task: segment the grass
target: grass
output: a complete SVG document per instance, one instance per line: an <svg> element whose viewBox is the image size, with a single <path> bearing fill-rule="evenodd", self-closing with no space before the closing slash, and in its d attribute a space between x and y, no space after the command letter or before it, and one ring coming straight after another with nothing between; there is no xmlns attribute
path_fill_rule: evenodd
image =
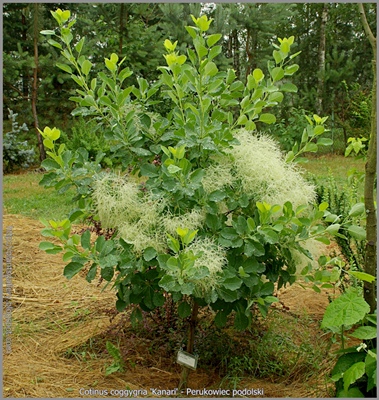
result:
<svg viewBox="0 0 379 400"><path fill-rule="evenodd" d="M333 176L338 188L342 190L348 183L348 170L354 169L359 173L364 171L364 166L365 162L361 159L357 159L350 157L345 157L341 155L333 155L329 154L327 155L312 157L308 157L308 162L300 164L300 165L307 173L315 178L317 182L326 183L328 177Z"/></svg>
<svg viewBox="0 0 379 400"><path fill-rule="evenodd" d="M20 174L8 174L3 177L3 201L4 213L15 214L19 214L36 219L42 218L51 219L61 219L66 218L69 212L73 207L71 199L75 192L71 190L60 196L53 188L47 189L39 185L39 181L43 178L43 174L35 172L28 171Z"/></svg>
<svg viewBox="0 0 379 400"><path fill-rule="evenodd" d="M65 218L73 207L71 200L75 192L71 190L62 195L57 194L54 188L44 189L39 183L43 176L41 173L28 171L20 174L8 174L3 177L3 204L6 213L19 214L36 219L42 218L51 219L61 219ZM307 163L300 164L303 169L319 183L327 183L328 178L333 177L339 189L344 190L342 189L348 185L347 172L354 167L359 172L364 172L364 161L351 158L346 158L340 155L324 155L316 157L309 157ZM363 190L363 184L359 190Z"/></svg>

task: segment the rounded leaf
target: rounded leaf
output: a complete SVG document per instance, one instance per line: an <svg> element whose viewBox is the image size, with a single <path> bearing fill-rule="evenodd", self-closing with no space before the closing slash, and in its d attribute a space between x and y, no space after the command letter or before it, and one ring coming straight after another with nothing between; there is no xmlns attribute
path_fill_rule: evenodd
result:
<svg viewBox="0 0 379 400"><path fill-rule="evenodd" d="M321 325L322 328L329 328L351 325L361 321L370 310L368 303L363 298L355 289L350 289L327 306Z"/></svg>

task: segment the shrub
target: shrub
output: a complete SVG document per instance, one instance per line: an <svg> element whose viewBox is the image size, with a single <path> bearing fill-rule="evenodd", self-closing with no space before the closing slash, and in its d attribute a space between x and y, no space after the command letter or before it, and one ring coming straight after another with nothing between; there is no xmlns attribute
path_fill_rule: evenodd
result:
<svg viewBox="0 0 379 400"><path fill-rule="evenodd" d="M9 109L9 114L8 118L11 120L12 130L6 133L3 138L3 166L4 172L8 173L20 168L27 168L36 161L35 158L35 150L28 144L27 140L21 141L19 137L22 131L27 133L28 129L25 123L20 126L16 119L18 115Z"/></svg>
<svg viewBox="0 0 379 400"><path fill-rule="evenodd" d="M80 117L72 127L69 134L62 133L60 140L60 143L65 143L67 149L74 151L79 148L84 148L88 153L89 159L93 160L97 159L98 155L103 155L100 162L103 167L109 167L113 164L110 158L110 144L106 141L104 133L95 121L91 120L87 121L84 118Z"/></svg>
<svg viewBox="0 0 379 400"><path fill-rule="evenodd" d="M243 330L252 325L254 309L259 309L265 316L271 303L278 301L273 295L276 282L278 287L295 282L297 269L293 252L298 251L312 259L304 244L311 238L326 242L328 233L320 222L328 205L312 206L313 188L307 184L291 161L304 151L317 151L318 146L328 143L317 137L325 131L323 124L326 119L315 115L303 133L300 146L294 147L287 158L282 155L273 141L265 137L253 137L258 125L275 123L275 115L264 111L282 102L285 92L296 92L296 85L281 82L284 76L292 76L299 66L290 63L294 56L289 56L294 37L279 39L266 73L256 68L248 77L246 85L237 80L234 70L220 71L212 60L223 50L217 43L223 35L207 33L211 22L206 16L192 17L195 25L185 27L193 40L193 48L188 48L186 55L176 52L177 42L164 41L166 65L159 68L161 75L159 81L151 84L142 78L137 78L138 86L126 86L124 82L132 73L114 53L104 60L108 74L101 72L94 78L90 77L92 62L80 55L84 39L72 46L70 12L59 10L52 13L60 27L60 39L64 46L50 39L50 43L60 48L69 65L60 65L79 85L76 114L91 115L104 126L106 139L112 144L113 157L121 161L121 167L109 172L101 171L97 160L91 161L83 148L73 152L55 144L60 135L59 129L45 127L42 133L50 158L42 163L48 172L40 183L62 190L73 185L77 188L78 207L66 220L45 222L44 236L60 238L61 244L42 242L40 248L50 253L64 252L63 258L67 263L63 274L70 279L88 266L86 279L90 282L99 274L117 290L116 307L120 312L133 305L132 320L142 320L142 312L150 312L164 305L168 295L176 303L179 316L183 318L191 317L187 351L192 352L199 307L210 306L214 311L214 322L217 327L224 327L232 315L236 329ZM92 239L89 229L80 234L72 234L72 222L84 216L89 216L111 231L111 237L101 236ZM151 108L156 102L152 97L158 92L172 102L172 111L166 117L152 112ZM44 34L55 35L50 29Z"/></svg>

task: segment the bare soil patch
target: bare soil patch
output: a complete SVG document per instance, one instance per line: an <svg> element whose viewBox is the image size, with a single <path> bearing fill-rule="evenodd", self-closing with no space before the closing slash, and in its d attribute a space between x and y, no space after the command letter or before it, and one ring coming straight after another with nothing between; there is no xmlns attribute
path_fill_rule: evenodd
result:
<svg viewBox="0 0 379 400"><path fill-rule="evenodd" d="M48 255L37 248L42 239L40 232L44 226L38 221L18 215L3 215L3 244L6 230L12 227L11 249L12 253L12 319L11 352L7 354L3 335L3 397L60 398L79 397L102 398L101 391L114 389L119 390L146 390L148 394L138 397L157 397L150 388L167 390L177 388L182 370L167 350L168 341L176 336L159 336L159 330L148 335L137 335L131 330L127 315L114 313L115 294L109 287L103 291L104 284L93 281L90 285L80 274L69 281L63 275L64 263L59 255ZM244 377L238 381L238 389L263 389L265 395L256 397L280 398L291 397L299 398L330 397L331 393L326 377L333 364L325 358L317 376L303 371L294 365L293 374L287 379ZM319 294L311 290L304 290L297 285L280 291L281 304L275 312L280 314L284 333L286 324L298 323L298 341L308 334L319 340L323 334L318 328L330 294L326 292ZM190 374L189 385L192 389L217 389L224 381L217 368L200 367ZM125 371L105 376L105 367L114 361L105 348L105 342L108 338L121 349L126 365ZM4 248L3 259L4 271L6 260ZM7 283L3 277L3 292ZM160 342L163 349L157 347Z"/></svg>

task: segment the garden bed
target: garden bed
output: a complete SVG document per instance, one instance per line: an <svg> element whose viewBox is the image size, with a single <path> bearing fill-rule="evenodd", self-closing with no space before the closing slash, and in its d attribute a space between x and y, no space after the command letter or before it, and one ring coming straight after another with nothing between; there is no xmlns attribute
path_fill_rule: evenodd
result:
<svg viewBox="0 0 379 400"><path fill-rule="evenodd" d="M165 397L166 391L175 389L179 383L181 368L175 361L176 346L183 335L177 324L175 329L156 329L149 318L138 328L131 327L125 314L114 314L114 293L96 280L90 285L80 275L69 281L62 274L64 263L59 255L48 255L37 248L41 240L40 231L43 227L40 222L18 215L4 215L3 224L4 232L12 226L11 244L12 252L12 319L11 352L7 353L3 342L3 397L103 397L100 390L124 390L137 390L138 397ZM331 387L326 378L333 364L333 357L329 355L327 338L317 329L331 293L325 292L318 294L295 285L281 290L279 296L280 302L265 320L258 318L254 328L246 333L236 333L231 326L221 332L208 324L205 311L199 329L198 347L200 351L199 368L190 374L189 387L195 390L224 388L225 390L262 389L264 394L255 397L330 397ZM255 351L261 363L257 370L257 363L249 364L251 373L247 373L242 354L223 358L229 365L217 364L217 356L222 361L222 352L228 350L222 345L234 344L236 349L242 349L250 344L250 351ZM125 362L125 371L105 376L105 368L114 362L104 346L107 340L119 347ZM290 365L293 371L284 371Z"/></svg>

